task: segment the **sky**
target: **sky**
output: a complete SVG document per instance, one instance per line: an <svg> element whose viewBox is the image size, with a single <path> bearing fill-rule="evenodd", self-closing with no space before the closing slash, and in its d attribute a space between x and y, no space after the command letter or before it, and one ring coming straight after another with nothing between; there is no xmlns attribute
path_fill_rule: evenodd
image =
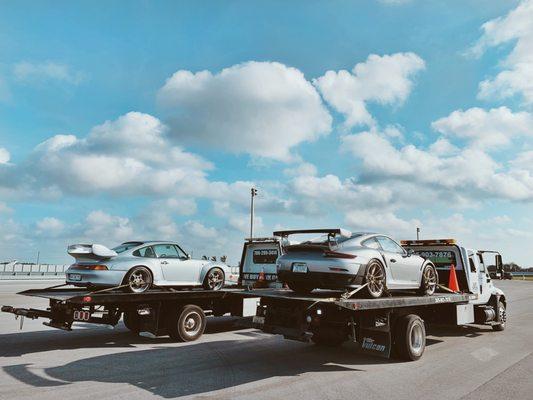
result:
<svg viewBox="0 0 533 400"><path fill-rule="evenodd" d="M68 263L67 244L98 243L112 247L126 240L175 240L194 255L227 255L230 264L236 265L249 230L250 187L257 187L255 236L270 236L275 229L343 227L350 230L382 232L398 239L413 239L419 226L422 238L457 238L465 247L501 250L505 261L533 267L529 246L533 239L533 0L463 0L459 1L403 0L309 1L210 1L0 2L0 261L14 260Z"/></svg>

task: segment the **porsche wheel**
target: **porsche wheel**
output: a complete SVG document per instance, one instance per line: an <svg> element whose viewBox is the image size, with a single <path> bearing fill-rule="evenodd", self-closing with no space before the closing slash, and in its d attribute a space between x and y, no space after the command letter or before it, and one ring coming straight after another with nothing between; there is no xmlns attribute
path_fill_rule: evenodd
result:
<svg viewBox="0 0 533 400"><path fill-rule="evenodd" d="M148 268L142 266L138 266L131 269L128 273L125 278L125 283L129 292L134 293L143 293L150 289L152 285L153 281L152 275Z"/></svg>
<svg viewBox="0 0 533 400"><path fill-rule="evenodd" d="M385 271L382 265L379 261L375 260L371 260L367 267L365 278L365 282L367 285L365 288L367 293L369 297L374 298L378 298L382 296L385 291L386 283Z"/></svg>
<svg viewBox="0 0 533 400"><path fill-rule="evenodd" d="M436 290L438 283L438 275L436 269L433 265L427 265L423 270L419 292L422 295L430 296L434 294Z"/></svg>
<svg viewBox="0 0 533 400"><path fill-rule="evenodd" d="M219 268L213 268L209 270L204 280L204 289L209 290L215 290L213 291L220 290L224 285L224 272Z"/></svg>

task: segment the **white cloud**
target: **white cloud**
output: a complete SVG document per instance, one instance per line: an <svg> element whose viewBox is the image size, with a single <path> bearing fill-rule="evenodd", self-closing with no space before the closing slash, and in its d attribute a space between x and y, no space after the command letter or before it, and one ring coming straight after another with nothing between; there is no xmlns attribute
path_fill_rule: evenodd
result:
<svg viewBox="0 0 533 400"><path fill-rule="evenodd" d="M487 197L529 201L533 200L533 177L526 171L517 169L511 166L505 167L496 162L483 151L473 148L466 148L457 154L443 156L431 151L427 151L410 144L398 149L385 138L375 132L364 132L347 136L342 137L342 149L357 157L362 163L362 177L367 181L373 183L383 181L398 181L404 183L418 183L421 189L427 188L456 196L473 198L478 201Z"/></svg>
<svg viewBox="0 0 533 400"><path fill-rule="evenodd" d="M86 218L83 231L83 236L89 239L94 243L98 243L112 245L112 244L135 239L133 236L134 230L129 218L111 215L101 210L96 210L89 213Z"/></svg>
<svg viewBox="0 0 533 400"><path fill-rule="evenodd" d="M416 228L422 224L418 219L406 220L399 218L392 212L370 212L366 210L356 210L347 212L345 221L352 230L371 230L377 232L382 232L397 237L402 237L409 234L411 232L415 232Z"/></svg>
<svg viewBox="0 0 533 400"><path fill-rule="evenodd" d="M294 167L288 168L283 171L285 175L290 177L305 176L313 176L317 174L317 170L316 166L310 163L306 162L302 162Z"/></svg>
<svg viewBox="0 0 533 400"><path fill-rule="evenodd" d="M5 213L3 214L11 213L13 211L6 203L2 202L0 202L0 214Z"/></svg>
<svg viewBox="0 0 533 400"><path fill-rule="evenodd" d="M150 115L137 112L130 112L113 121L107 121L93 128L86 138L80 139L73 135L57 135L38 145L28 161L29 166L26 170L42 184L49 182L66 192L81 193L111 192L117 194L141 193L146 194L173 192L180 182L204 180L205 171L212 168L212 164L197 156L169 143L165 135L166 127L156 118Z"/></svg>
<svg viewBox="0 0 533 400"><path fill-rule="evenodd" d="M526 112L512 112L508 107L499 107L487 111L480 108L471 108L465 111L461 110L457 110L453 112L448 116L440 119L432 123L432 128L441 133L448 136L452 136L468 140L470 145L475 148L490 149L498 148L508 145L514 137L525 136L533 137L533 115Z"/></svg>
<svg viewBox="0 0 533 400"><path fill-rule="evenodd" d="M37 232L38 234L43 235L54 237L58 235L63 231L65 227L64 223L60 220L56 218L52 217L46 217L36 222Z"/></svg>
<svg viewBox="0 0 533 400"><path fill-rule="evenodd" d="M3 148L0 147L0 164L6 164L9 162L10 158L10 154L7 149Z"/></svg>
<svg viewBox="0 0 533 400"><path fill-rule="evenodd" d="M480 55L488 48L496 46L512 41L514 45L513 49L502 64L503 70L493 78L489 78L480 83L478 96L483 99L504 99L518 94L522 96L525 103L533 105L533 0L525 0L505 16L496 18L487 22L482 25L483 34L476 44L471 50L473 54Z"/></svg>
<svg viewBox="0 0 533 400"><path fill-rule="evenodd" d="M183 226L184 232L186 235L201 239L214 239L219 235L216 229L211 227L207 227L201 223L196 221L187 221Z"/></svg>
<svg viewBox="0 0 533 400"><path fill-rule="evenodd" d="M456 154L461 150L445 138L439 138L438 140L431 144L429 148L429 152L435 154L439 156L444 156Z"/></svg>
<svg viewBox="0 0 533 400"><path fill-rule="evenodd" d="M291 148L305 141L312 141L330 132L332 120L315 89L299 70L276 62L247 62L227 68L216 74L206 71L194 73L186 70L176 71L159 91L159 99L166 111L167 118L171 128L171 135L180 142L184 141L223 149L230 152L251 154L257 156L286 161L292 158Z"/></svg>
<svg viewBox="0 0 533 400"><path fill-rule="evenodd" d="M516 158L510 162L511 165L517 169L522 170L529 171L533 177L533 151L531 150L527 151L517 154Z"/></svg>
<svg viewBox="0 0 533 400"><path fill-rule="evenodd" d="M35 63L25 61L17 63L13 67L13 73L16 80L27 83L40 83L50 81L59 81L74 85L77 85L85 79L85 75L80 71L75 71L69 66L65 64L50 61Z"/></svg>
<svg viewBox="0 0 533 400"><path fill-rule="evenodd" d="M419 56L413 53L394 53L396 54L380 56L373 54L369 56L365 62L356 64L351 73L345 70L337 71L327 71L323 76L316 79L314 83L325 99L334 109L343 114L346 118L345 124L349 127L360 125L371 125L376 123L367 109L366 102L373 102L385 105L389 104L396 105L402 104L411 92L414 75L425 68L425 63Z"/></svg>

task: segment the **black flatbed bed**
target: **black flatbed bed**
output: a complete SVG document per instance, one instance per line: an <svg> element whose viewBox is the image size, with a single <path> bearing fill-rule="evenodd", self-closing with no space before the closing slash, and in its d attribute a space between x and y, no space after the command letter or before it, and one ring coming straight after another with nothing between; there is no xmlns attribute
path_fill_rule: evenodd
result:
<svg viewBox="0 0 533 400"><path fill-rule="evenodd" d="M378 299L342 298L343 292L327 290L316 290L307 295L298 294L288 289L266 289L224 288L218 291L205 290L200 288L175 290L169 289L156 289L143 293L128 293L119 289L113 289L93 291L81 288L53 288L27 290L17 293L25 296L45 298L51 300L75 305L94 304L102 305L117 303L137 303L141 302L206 299L223 299L230 296L239 297L248 297L269 298L281 301L290 301L313 303L332 303L340 307L352 310L368 310L384 308L407 307L449 303L465 303L477 297L471 294L449 293L437 293L431 296L422 296L404 292L396 292L388 297L383 297Z"/></svg>
<svg viewBox="0 0 533 400"><path fill-rule="evenodd" d="M267 298L282 300L312 303L332 303L340 307L352 310L368 310L384 308L422 306L436 304L466 303L477 298L477 295L457 293L437 293L431 296L422 296L404 292L395 292L392 296L375 299L363 298L354 298L344 299L341 291L318 290L314 291L308 295L301 295L294 292L289 289L256 289L254 290L244 290L240 293L245 296Z"/></svg>
<svg viewBox="0 0 533 400"><path fill-rule="evenodd" d="M138 302L146 302L162 300L168 301L185 299L210 299L223 298L232 293L237 293L243 290L228 288L218 291L199 289L176 290L164 289L157 289L142 293L129 293L118 289L93 291L81 288L47 288L43 289L29 289L16 294L27 296L43 298L60 302L67 302L73 304L88 304L90 303L102 305L113 303Z"/></svg>

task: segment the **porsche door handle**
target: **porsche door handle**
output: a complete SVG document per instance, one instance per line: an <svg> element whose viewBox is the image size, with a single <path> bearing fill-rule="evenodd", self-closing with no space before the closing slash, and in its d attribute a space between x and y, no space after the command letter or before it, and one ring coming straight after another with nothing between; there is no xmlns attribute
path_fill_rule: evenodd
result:
<svg viewBox="0 0 533 400"><path fill-rule="evenodd" d="M162 266L163 265L168 264L168 261L161 261Z"/></svg>
<svg viewBox="0 0 533 400"><path fill-rule="evenodd" d="M396 261L396 259L390 259L390 262L395 263Z"/></svg>

